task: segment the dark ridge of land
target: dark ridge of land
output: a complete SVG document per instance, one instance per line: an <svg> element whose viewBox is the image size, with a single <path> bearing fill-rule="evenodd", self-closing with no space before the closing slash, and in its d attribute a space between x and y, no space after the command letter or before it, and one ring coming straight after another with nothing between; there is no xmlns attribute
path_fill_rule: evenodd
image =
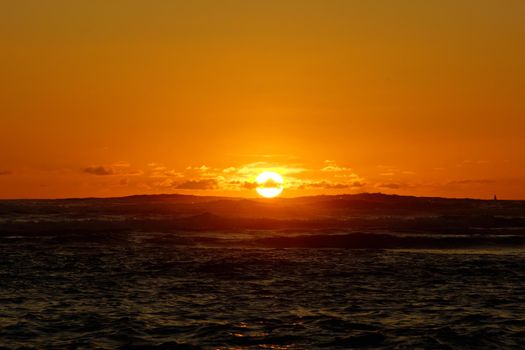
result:
<svg viewBox="0 0 525 350"><path fill-rule="evenodd" d="M271 247L371 247L379 248L394 247L412 247L492 245L522 245L525 234L525 201L512 201L418 197L364 193L353 195L319 196L270 199L255 199L177 195L144 195L116 198L98 198L43 200L0 200L0 240L11 236L34 237L53 236L57 242L69 240L119 240L133 233L170 235L177 238L168 241L184 244L203 243L203 232L223 233L223 238L234 232L268 232L272 237L253 236L250 244ZM193 235L195 239L180 238L181 233ZM412 235L409 240L401 235Z"/></svg>
<svg viewBox="0 0 525 350"><path fill-rule="evenodd" d="M497 200L465 199L389 195L378 193L361 193L363 194L327 196L327 195L289 198L259 199L171 194L157 195L140 195L111 198L82 198L43 200L0 200L0 215L23 214L96 214L116 215L147 214L194 215L208 212L216 215L242 217L302 218L306 215L311 216L368 215L426 215L447 214L456 215L476 213L481 214L516 215L525 215L525 201L515 200Z"/></svg>

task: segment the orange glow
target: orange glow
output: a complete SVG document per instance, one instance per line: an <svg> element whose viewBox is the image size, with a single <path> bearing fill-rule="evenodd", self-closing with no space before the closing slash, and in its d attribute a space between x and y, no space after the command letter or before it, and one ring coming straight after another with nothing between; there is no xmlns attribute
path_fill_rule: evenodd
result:
<svg viewBox="0 0 525 350"><path fill-rule="evenodd" d="M75 1L4 1L0 19L0 198L104 197L152 193L175 193L256 197L254 178L263 171L274 171L287 179L283 197L309 195L372 192L435 196L516 199L525 197L525 164L521 150L525 149L525 44L525 1L456 1L322 1L318 0L250 1Z"/></svg>

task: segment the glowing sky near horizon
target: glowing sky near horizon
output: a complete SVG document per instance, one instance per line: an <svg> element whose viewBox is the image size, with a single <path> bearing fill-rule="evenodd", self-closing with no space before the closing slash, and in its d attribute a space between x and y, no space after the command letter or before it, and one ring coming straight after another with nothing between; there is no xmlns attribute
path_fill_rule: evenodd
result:
<svg viewBox="0 0 525 350"><path fill-rule="evenodd" d="M368 1L336 0L196 1L60 1L2 1L0 10L0 198L34 198L126 195L140 193L187 193L207 195L256 196L254 178L263 171L274 171L286 177L284 196L368 192L457 197L525 198L525 103L525 2L520 0Z"/></svg>

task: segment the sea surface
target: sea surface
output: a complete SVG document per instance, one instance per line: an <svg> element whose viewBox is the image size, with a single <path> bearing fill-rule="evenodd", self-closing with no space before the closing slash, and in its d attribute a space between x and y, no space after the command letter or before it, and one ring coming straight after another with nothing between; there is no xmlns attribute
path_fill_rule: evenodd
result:
<svg viewBox="0 0 525 350"><path fill-rule="evenodd" d="M148 348L171 349L336 349L359 348L395 349L525 349L525 251L521 249L463 250L395 250L226 248L222 247L179 246L161 241L134 240L116 241L58 241L13 236L2 239L0 246L0 345L9 348L32 348L59 349L66 348L137 349Z"/></svg>

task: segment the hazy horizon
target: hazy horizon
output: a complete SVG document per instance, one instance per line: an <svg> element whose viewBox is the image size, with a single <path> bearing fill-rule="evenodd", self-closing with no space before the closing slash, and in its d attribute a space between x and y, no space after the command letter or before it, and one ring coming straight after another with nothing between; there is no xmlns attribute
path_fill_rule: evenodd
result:
<svg viewBox="0 0 525 350"><path fill-rule="evenodd" d="M6 198L0 198L0 201L19 200L56 200L79 199L101 199L122 198L140 196L188 196L217 198L236 199L253 199L265 201L269 201L283 199L293 199L311 197L319 197L324 196L329 197L348 196L371 195L380 195L402 197L431 198L449 199L468 200L494 201L494 194L485 198L481 197L457 197L435 196L428 196L423 194L419 195L403 195L394 193L374 192L365 192L347 193L329 194L323 193L319 194L301 195L289 196L285 195L281 195L275 198L263 198L255 193L244 195L229 195L198 194L168 192L170 193L140 193L117 196L103 196L73 197L28 197ZM501 198L496 196L498 201L525 201L523 198L515 198L511 199L507 198Z"/></svg>

